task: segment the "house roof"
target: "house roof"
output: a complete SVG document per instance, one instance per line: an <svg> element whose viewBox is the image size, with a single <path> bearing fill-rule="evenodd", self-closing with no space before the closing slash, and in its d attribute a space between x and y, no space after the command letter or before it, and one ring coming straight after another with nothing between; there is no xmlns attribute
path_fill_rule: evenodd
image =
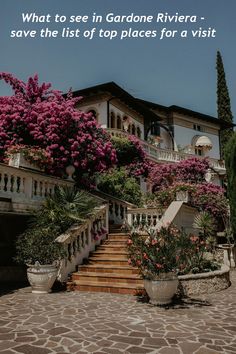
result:
<svg viewBox="0 0 236 354"><path fill-rule="evenodd" d="M150 120L160 120L154 112L153 112L143 103L130 94L114 82L109 82L75 91L73 91L73 96L91 97L99 93L108 93L110 94L124 103L132 109L136 111L145 117L149 117Z"/></svg>
<svg viewBox="0 0 236 354"><path fill-rule="evenodd" d="M234 127L236 125L232 123L227 122L221 119L208 115L198 112L182 107L174 105L168 106L164 106L159 104L144 100L140 99L137 100L141 101L144 105L145 104L151 109L159 109L164 111L167 113L175 112L190 116L191 117L200 119L209 122L220 125L221 127L225 129Z"/></svg>
<svg viewBox="0 0 236 354"><path fill-rule="evenodd" d="M166 113L170 113L175 112L183 114L193 118L196 118L219 125L223 129L231 128L235 126L235 125L218 118L198 112L182 107L176 105L166 106L155 103L145 100L140 99L133 96L114 82L113 81L101 84L100 84L83 89L79 90L73 91L73 96L91 97L97 94L102 93L108 93L121 101L129 107L139 113L150 121L156 121L162 119L151 110L154 109L158 109L163 111Z"/></svg>

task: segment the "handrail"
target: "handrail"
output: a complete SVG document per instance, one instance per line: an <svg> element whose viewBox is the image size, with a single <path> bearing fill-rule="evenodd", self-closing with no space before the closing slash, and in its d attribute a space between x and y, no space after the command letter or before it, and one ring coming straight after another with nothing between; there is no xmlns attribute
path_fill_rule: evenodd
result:
<svg viewBox="0 0 236 354"><path fill-rule="evenodd" d="M94 250L96 246L101 243L101 241L107 237L109 224L108 215L108 205L103 205L94 209L94 213L89 216L82 224L75 224L71 227L64 233L60 235L56 238L56 241L63 244L66 252L66 257L60 261L60 265L58 279L61 281L67 281L68 276L71 272L75 271L77 266L82 263L84 258L88 258L90 252Z"/></svg>
<svg viewBox="0 0 236 354"><path fill-rule="evenodd" d="M154 227L158 227L160 225L164 212L162 209L152 207L150 208L144 208L128 209L127 212L127 221L129 226L131 227L136 226L140 226L144 223L147 225Z"/></svg>
<svg viewBox="0 0 236 354"><path fill-rule="evenodd" d="M131 203L114 196L111 195L101 191L97 189L92 192L92 195L98 196L99 198L99 195L101 199L104 199L108 201L112 200L118 202L123 205L126 205L127 207L131 207L135 208L136 207L135 205Z"/></svg>

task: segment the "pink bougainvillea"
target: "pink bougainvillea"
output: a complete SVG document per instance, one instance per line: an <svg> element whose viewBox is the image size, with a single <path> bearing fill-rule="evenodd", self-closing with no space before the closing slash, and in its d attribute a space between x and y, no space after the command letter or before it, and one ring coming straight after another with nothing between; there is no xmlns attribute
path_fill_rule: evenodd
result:
<svg viewBox="0 0 236 354"><path fill-rule="evenodd" d="M61 176L64 174L66 166L73 164L76 168L76 173L78 178L82 178L84 174L91 176L96 172L104 171L116 162L116 153L110 141L109 135L98 125L95 119L91 114L87 114L76 109L76 104L80 98L72 98L70 93L65 97L58 91L50 90L52 84L45 84L39 85L37 74L26 83L14 78L11 74L5 73L0 73L0 79L2 79L11 86L14 92L13 96L7 97L0 97L0 160L2 162L7 151L12 145L21 144L32 146L38 146L45 149L53 160L48 172Z"/></svg>
<svg viewBox="0 0 236 354"><path fill-rule="evenodd" d="M204 181L204 177L209 167L209 163L207 159L200 159L196 157L192 157L181 161L177 163L155 165L152 169L150 176L150 182L153 187L153 191L160 190L167 187L171 185L177 181L181 181L189 183L198 183Z"/></svg>

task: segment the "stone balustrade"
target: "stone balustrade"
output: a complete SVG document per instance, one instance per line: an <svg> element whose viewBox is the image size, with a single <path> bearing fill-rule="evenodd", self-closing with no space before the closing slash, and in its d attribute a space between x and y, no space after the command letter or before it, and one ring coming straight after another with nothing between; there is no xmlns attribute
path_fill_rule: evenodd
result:
<svg viewBox="0 0 236 354"><path fill-rule="evenodd" d="M109 205L109 219L111 223L116 224L124 224L127 219L127 212L128 208L133 208L136 206L135 205L112 196L103 192L97 190L93 192L93 196L94 195L101 198L102 200L106 200Z"/></svg>
<svg viewBox="0 0 236 354"><path fill-rule="evenodd" d="M180 152L166 149L162 149L155 146L145 141L140 139L141 144L142 144L145 151L149 157L155 161L164 162L177 162L188 159L188 158L196 156L196 155ZM211 166L213 169L220 173L225 174L225 165L224 161L215 159L213 158L208 158ZM112 135L110 136L124 137L128 137L130 134L124 131L116 129L107 129L107 131ZM199 159L204 158L201 156L197 156Z"/></svg>
<svg viewBox="0 0 236 354"><path fill-rule="evenodd" d="M130 209L130 207L127 211L127 221L130 227L138 227L144 225L144 224L149 226L153 228L156 228L161 225L161 220L163 216L163 211L160 210L156 208L140 208Z"/></svg>
<svg viewBox="0 0 236 354"><path fill-rule="evenodd" d="M0 163L0 211L8 212L27 213L32 209L37 208L46 197L54 194L55 188L57 186L73 186L74 182L51 176L45 174L40 172L27 170L22 168L17 168Z"/></svg>
<svg viewBox="0 0 236 354"><path fill-rule="evenodd" d="M60 262L60 266L58 278L62 282L67 280L68 274L76 270L77 265L81 264L84 258L88 258L90 252L95 250L96 245L100 244L101 240L105 239L107 237L109 225L109 209L108 204L95 208L94 213L83 223L79 225L75 225L70 228L63 234L57 237L56 241L64 244L66 253L66 257Z"/></svg>

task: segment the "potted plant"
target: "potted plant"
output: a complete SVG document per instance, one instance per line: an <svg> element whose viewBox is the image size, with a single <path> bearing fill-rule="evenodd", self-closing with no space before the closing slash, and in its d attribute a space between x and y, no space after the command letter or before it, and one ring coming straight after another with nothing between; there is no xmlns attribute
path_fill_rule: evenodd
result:
<svg viewBox="0 0 236 354"><path fill-rule="evenodd" d="M14 145L10 147L7 151L8 162L9 166L26 168L38 171L44 171L46 167L48 168L52 163L52 159L47 151L37 146L32 146L24 145L18 144L20 145Z"/></svg>
<svg viewBox="0 0 236 354"><path fill-rule="evenodd" d="M17 261L25 263L28 266L27 271L27 277L32 288L32 293L48 293L56 279L59 265L59 260L65 256L65 252L63 246L59 243L55 241L55 236L60 233L59 227L55 225L42 226L36 224L28 229L18 238L16 246L17 248Z"/></svg>
<svg viewBox="0 0 236 354"><path fill-rule="evenodd" d="M178 284L177 272L179 268L184 266L184 248L183 246L185 235L172 225L161 226L160 230L146 227L141 228L145 230L135 229L131 232L130 238L128 241L129 257L129 263L139 268L141 274L144 279L144 286L152 304L157 305L162 305L169 304L177 290Z"/></svg>
<svg viewBox="0 0 236 354"><path fill-rule="evenodd" d="M28 267L27 272L27 276L32 288L32 293L45 293L49 292L57 276L57 270L60 260L66 256L66 251L63 245L55 240L60 234L65 232L68 228L74 224L80 224L89 216L94 208L97 204L96 200L86 192L67 187L58 187L55 192L54 196L48 197L40 210L36 211L29 227L24 233L19 236L16 242L16 249L17 253L16 260L21 263L25 263Z"/></svg>

